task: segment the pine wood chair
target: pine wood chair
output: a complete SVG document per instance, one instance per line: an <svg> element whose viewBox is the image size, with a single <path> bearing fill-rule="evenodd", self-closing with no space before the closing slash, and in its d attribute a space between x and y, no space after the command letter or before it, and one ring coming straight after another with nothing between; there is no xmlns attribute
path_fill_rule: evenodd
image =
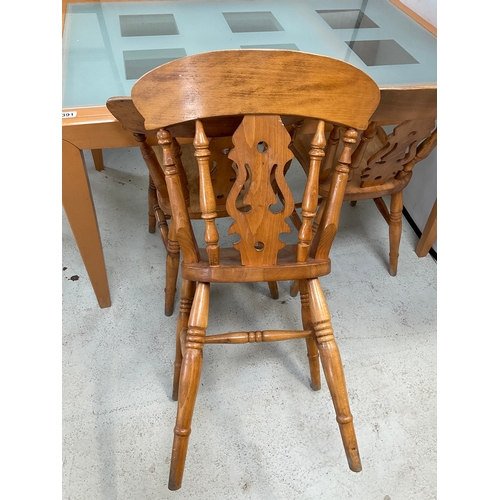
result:
<svg viewBox="0 0 500 500"><path fill-rule="evenodd" d="M394 277L397 273L397 269L402 228L403 191L410 181L415 164L427 157L437 144L437 129L434 117L410 120L397 124L389 134L376 122L372 122L359 139L353 155L351 170L344 197L354 207L359 200L372 199L389 226L389 273ZM314 227L316 227L321 216L333 177L335 159L339 157L342 149L339 145L342 132L341 127L331 127L326 150L326 154L321 166L319 192L322 199ZM306 172L308 168L308 142L312 136L311 126L305 123L303 133L297 134L291 148ZM298 292L298 282L292 285L292 296ZM390 196L390 208L383 200L383 196Z"/></svg>
<svg viewBox="0 0 500 500"><path fill-rule="evenodd" d="M168 223L172 218L172 211L160 159L162 152L156 142L156 131L147 131L144 126L144 119L138 111L130 97L111 97L106 104L107 108L126 130L132 132L139 144L141 153L149 172L148 207L148 223L149 231L152 235L158 226L166 251L165 316L172 316L176 294L180 255L180 248L176 236L175 225ZM237 116L208 121L207 129L211 138L210 147L212 164L210 174L215 196L217 217L228 217L225 202L235 180L232 162L227 155L232 145L231 136L241 122L241 117ZM201 219L198 166L193 155L194 151L191 139L186 138L181 145L173 138L174 155L178 158L183 158L182 181L189 217L194 220ZM277 282L268 282L271 298L279 298ZM189 129L180 133L186 136L190 134ZM242 203L241 196L237 204Z"/></svg>
<svg viewBox="0 0 500 500"><path fill-rule="evenodd" d="M158 130L158 142L163 150L163 166L174 222L183 260L181 270L183 280L177 328L177 344L172 397L178 404L170 471L169 489L175 490L181 487L193 412L200 379L204 345L209 344L235 344L305 338L308 353L312 390L320 389L319 358L331 394L349 466L352 471L361 471L361 465L340 356L335 340L328 307L318 278L330 272L329 252L336 232L351 160L351 154L358 132L366 128L380 98L378 86L363 72L347 63L326 57L291 51L234 50L212 52L185 57L156 68L139 79L132 89L132 100L145 120L145 130ZM283 280L300 280L302 330L237 331L207 335L211 283L273 282ZM240 235L240 240L230 248L220 248L215 197L210 177L211 158L206 124L215 118L238 115L243 119L232 137L233 146L228 156L235 164L236 180L226 200L226 211L234 221L228 232ZM279 240L279 234L291 231L286 219L294 212L295 204L284 174L294 156L289 148L291 137L282 120L284 116L299 118L309 117L315 120L315 132L310 145L308 174L303 196L300 227L296 244L286 244ZM183 163L176 154L175 137L181 137L189 126L194 137L194 154L199 168L201 217L205 222L204 242L196 241L183 188ZM342 140L345 146L333 170L333 180L314 239L311 227L317 210L320 166L326 142L324 131L325 123L333 123L346 127ZM237 201L246 182L243 206L237 207ZM281 200L281 208L276 211L277 200Z"/></svg>

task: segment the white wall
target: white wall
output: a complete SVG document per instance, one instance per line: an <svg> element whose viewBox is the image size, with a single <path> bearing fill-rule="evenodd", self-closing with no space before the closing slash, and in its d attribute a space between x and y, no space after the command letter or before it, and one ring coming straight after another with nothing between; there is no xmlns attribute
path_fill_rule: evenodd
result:
<svg viewBox="0 0 500 500"><path fill-rule="evenodd" d="M437 0L400 0L402 4L407 6L432 25L432 26L437 27Z"/></svg>
<svg viewBox="0 0 500 500"><path fill-rule="evenodd" d="M413 171L413 176L411 182L404 191L404 206L412 218L419 229L423 231L424 227L437 195L437 147L426 159L416 165ZM437 27L437 0L401 0L401 2L434 26ZM437 240L432 247L437 253Z"/></svg>

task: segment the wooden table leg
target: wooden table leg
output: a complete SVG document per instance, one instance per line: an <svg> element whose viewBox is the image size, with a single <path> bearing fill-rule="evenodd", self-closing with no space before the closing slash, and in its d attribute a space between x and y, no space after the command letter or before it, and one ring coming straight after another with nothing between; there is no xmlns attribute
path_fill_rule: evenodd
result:
<svg viewBox="0 0 500 500"><path fill-rule="evenodd" d="M415 251L418 257L423 257L427 254L437 238L437 200L436 200L431 211L423 232L420 238Z"/></svg>
<svg viewBox="0 0 500 500"><path fill-rule="evenodd" d="M63 206L92 285L100 308L110 307L111 303L108 283L100 235L93 200L81 150L72 144L63 140L62 145L62 198Z"/></svg>

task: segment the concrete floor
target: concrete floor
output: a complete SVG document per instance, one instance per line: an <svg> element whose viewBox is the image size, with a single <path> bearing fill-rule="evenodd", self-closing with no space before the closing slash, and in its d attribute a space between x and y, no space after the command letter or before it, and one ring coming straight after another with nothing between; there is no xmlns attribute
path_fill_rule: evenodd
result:
<svg viewBox="0 0 500 500"><path fill-rule="evenodd" d="M436 262L429 256L419 259L414 252L418 238L404 220L397 278L387 272L388 250L388 228L372 201L361 202L355 207L344 204L339 232L332 249L332 273L321 279L342 357L363 467L361 474L349 471L325 381L321 392L310 391L305 343L299 340L266 345L212 346L205 347L202 380L196 404L183 485L176 493L167 489L176 404L170 400L176 317L166 318L163 313L165 250L158 234L150 235L147 230L147 173L137 149L104 150L105 172L96 172L90 155L85 154L98 216L113 306L100 310L68 224L63 213L63 498L68 500L251 499L260 500L281 499L430 500L436 498L436 343ZM300 328L300 299L289 297L289 283L280 283L280 298L276 302L269 297L266 284L212 286L209 333L237 329ZM227 222L221 221L220 233Z"/></svg>

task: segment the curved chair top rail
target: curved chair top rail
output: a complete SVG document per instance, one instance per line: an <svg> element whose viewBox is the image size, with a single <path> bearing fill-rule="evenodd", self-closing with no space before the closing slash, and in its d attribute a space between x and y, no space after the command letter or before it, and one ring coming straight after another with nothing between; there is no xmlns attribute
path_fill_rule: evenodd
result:
<svg viewBox="0 0 500 500"><path fill-rule="evenodd" d="M304 116L341 124L361 130L365 129L380 100L380 92L377 84L362 71L348 63L328 57L293 51L267 50L245 50L215 51L184 57L155 68L140 78L132 88L132 99L139 112L145 119L145 130L153 130L192 120L232 115L266 114Z"/></svg>

